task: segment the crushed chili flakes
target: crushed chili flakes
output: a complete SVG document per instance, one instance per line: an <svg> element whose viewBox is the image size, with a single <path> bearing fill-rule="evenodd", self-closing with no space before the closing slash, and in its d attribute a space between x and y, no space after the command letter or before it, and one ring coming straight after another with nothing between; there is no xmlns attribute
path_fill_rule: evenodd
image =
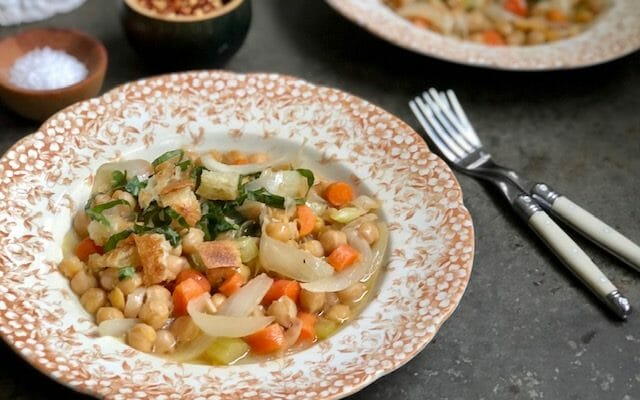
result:
<svg viewBox="0 0 640 400"><path fill-rule="evenodd" d="M231 0L137 0L138 3L144 8L163 16L201 16L215 11L227 4Z"/></svg>

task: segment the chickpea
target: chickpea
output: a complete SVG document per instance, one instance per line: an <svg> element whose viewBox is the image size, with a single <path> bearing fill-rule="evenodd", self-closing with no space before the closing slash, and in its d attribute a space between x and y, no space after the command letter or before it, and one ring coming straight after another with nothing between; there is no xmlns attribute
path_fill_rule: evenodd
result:
<svg viewBox="0 0 640 400"><path fill-rule="evenodd" d="M307 251L316 257L320 257L324 256L324 249L320 241L316 240L310 240L305 242L304 241L301 245L302 249Z"/></svg>
<svg viewBox="0 0 640 400"><path fill-rule="evenodd" d="M546 39L544 32L540 31L535 31L535 30L528 33L526 39L526 43L530 45L535 45L544 43Z"/></svg>
<svg viewBox="0 0 640 400"><path fill-rule="evenodd" d="M137 271L133 276L126 278L123 280L118 282L117 287L122 291L124 295L128 295L134 291L142 285L142 275Z"/></svg>
<svg viewBox="0 0 640 400"><path fill-rule="evenodd" d="M242 264L239 268L238 266L238 273L243 277L245 282L247 282L250 278L252 273L251 268L246 265Z"/></svg>
<svg viewBox="0 0 640 400"><path fill-rule="evenodd" d="M505 21L501 21L496 24L496 29L501 35L506 36L510 35L513 32L514 28L509 22Z"/></svg>
<svg viewBox="0 0 640 400"><path fill-rule="evenodd" d="M178 244L176 247L172 247L170 251L170 254L177 256L179 256L181 255L183 251L183 247L182 244Z"/></svg>
<svg viewBox="0 0 640 400"><path fill-rule="evenodd" d="M90 219L84 210L79 210L75 215L73 221L73 227L75 231L79 236L83 238L88 236L88 226L91 221Z"/></svg>
<svg viewBox="0 0 640 400"><path fill-rule="evenodd" d="M377 241L379 237L379 230L377 226L374 222L364 222L359 226L357 230L359 235L366 240L369 245L371 245Z"/></svg>
<svg viewBox="0 0 640 400"><path fill-rule="evenodd" d="M88 289L97 287L97 281L95 277L88 271L83 269L79 272L75 274L70 283L72 289L77 295L81 295L85 293Z"/></svg>
<svg viewBox="0 0 640 400"><path fill-rule="evenodd" d="M120 289L116 287L109 293L108 298L108 299L112 306L116 308L121 311L123 311L125 307L125 298L124 294Z"/></svg>
<svg viewBox="0 0 640 400"><path fill-rule="evenodd" d="M139 319L149 325L155 329L160 329L164 324L169 316L170 312L166 302L162 300L155 299L151 299L146 301L142 306L139 311L138 315Z"/></svg>
<svg viewBox="0 0 640 400"><path fill-rule="evenodd" d="M200 330L195 324L192 320L190 316L186 315L177 318L172 324L170 328L170 332L172 333L178 342L187 342L191 341L197 337L200 331Z"/></svg>
<svg viewBox="0 0 640 400"><path fill-rule="evenodd" d="M142 323L138 323L128 332L127 339L127 343L134 348L141 351L146 352L151 352L152 348L157 337L156 331L150 326L146 324Z"/></svg>
<svg viewBox="0 0 640 400"><path fill-rule="evenodd" d="M97 310L96 315L96 322L98 325L103 322L108 320L121 319L125 318L123 314L119 309L112 307L102 307Z"/></svg>
<svg viewBox="0 0 640 400"><path fill-rule="evenodd" d="M251 314L253 316L265 316L265 310L264 306L260 305L257 305L254 309Z"/></svg>
<svg viewBox="0 0 640 400"><path fill-rule="evenodd" d="M509 45L522 45L525 43L526 37L525 33L523 31L519 30L514 30L511 34L506 37L506 40Z"/></svg>
<svg viewBox="0 0 640 400"><path fill-rule="evenodd" d="M330 293L326 293L326 299L324 308L325 312L334 305L339 303L339 299L336 293L328 292Z"/></svg>
<svg viewBox="0 0 640 400"><path fill-rule="evenodd" d="M332 320L339 323L342 323L348 319L350 315L350 310L349 306L342 304L336 304L330 307L324 316L328 319Z"/></svg>
<svg viewBox="0 0 640 400"><path fill-rule="evenodd" d="M290 327L296 317L297 313L297 308L295 303L292 299L287 296L282 296L277 300L272 303L267 310L267 315L275 317L276 321L281 325L285 327Z"/></svg>
<svg viewBox="0 0 640 400"><path fill-rule="evenodd" d="M290 240L296 237L289 223L277 222L272 222L267 225L266 230L267 234L274 239L278 240L285 243ZM297 230L295 233L297 234Z"/></svg>
<svg viewBox="0 0 640 400"><path fill-rule="evenodd" d="M113 192L112 197L113 199L124 200L128 203L132 209L136 207L137 203L136 199L129 193L125 191L119 190L117 190Z"/></svg>
<svg viewBox="0 0 640 400"><path fill-rule="evenodd" d="M361 300L367 291L366 285L360 282L356 282L356 283L349 287L336 293L340 301L345 304L350 305L354 304Z"/></svg>
<svg viewBox="0 0 640 400"><path fill-rule="evenodd" d="M100 273L100 285L106 290L110 290L114 289L119 282L118 273L119 275L119 268L107 268Z"/></svg>
<svg viewBox="0 0 640 400"><path fill-rule="evenodd" d="M153 348L153 352L158 353L169 353L173 351L176 344L176 340L174 336L170 331L166 330L158 330L156 333L156 339Z"/></svg>
<svg viewBox="0 0 640 400"><path fill-rule="evenodd" d="M99 194L94 197L94 204L97 205L103 204L111 201L113 199L107 194Z"/></svg>
<svg viewBox="0 0 640 400"><path fill-rule="evenodd" d="M226 300L226 296L220 293L214 293L216 294L212 295L211 300L214 306L215 306L218 310Z"/></svg>
<svg viewBox="0 0 640 400"><path fill-rule="evenodd" d="M146 288L146 295L148 300L156 300L163 301L167 303L172 303L172 296L170 291L163 286L159 285L153 285Z"/></svg>
<svg viewBox="0 0 640 400"><path fill-rule="evenodd" d="M167 269L176 277L182 270L190 268L190 266L186 258L169 254L167 258Z"/></svg>
<svg viewBox="0 0 640 400"><path fill-rule="evenodd" d="M82 295L80 299L81 303L86 310L91 313L95 313L97 310L105 305L107 301L107 297L105 291L99 288L93 287L95 288L90 288Z"/></svg>
<svg viewBox="0 0 640 400"><path fill-rule="evenodd" d="M78 257L74 256L70 256L65 258L60 262L59 267L60 271L62 272L64 276L70 279L72 278L79 272L84 268L84 262L80 261Z"/></svg>
<svg viewBox="0 0 640 400"><path fill-rule="evenodd" d="M312 233L317 234L323 230L325 226L325 224L324 219L320 217L316 217L316 222L312 231Z"/></svg>
<svg viewBox="0 0 640 400"><path fill-rule="evenodd" d="M300 293L300 303L303 309L304 309L311 313L316 313L323 309L326 299L326 294L323 292L313 292L302 289Z"/></svg>
<svg viewBox="0 0 640 400"><path fill-rule="evenodd" d="M327 229L320 235L319 239L324 249L325 254L329 254L335 249L341 245L347 243L347 238L345 233L343 232L332 229Z"/></svg>

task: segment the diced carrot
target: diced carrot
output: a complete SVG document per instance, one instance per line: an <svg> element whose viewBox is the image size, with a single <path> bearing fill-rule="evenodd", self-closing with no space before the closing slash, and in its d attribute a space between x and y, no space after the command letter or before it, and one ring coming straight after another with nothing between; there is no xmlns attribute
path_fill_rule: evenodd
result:
<svg viewBox="0 0 640 400"><path fill-rule="evenodd" d="M327 256L327 261L336 271L340 271L345 268L353 264L360 256L359 252L349 245L347 244L342 244L332 251L328 257Z"/></svg>
<svg viewBox="0 0 640 400"><path fill-rule="evenodd" d="M299 294L301 289L300 285L297 281L293 280L280 279L276 279L273 283L270 288L265 295L262 301L262 305L266 306L270 305L273 301L277 300L283 296L287 296L293 300L296 304L298 302Z"/></svg>
<svg viewBox="0 0 640 400"><path fill-rule="evenodd" d="M225 161L229 164L236 165L247 164L249 163L249 159L247 155L239 151L235 150L231 150L225 154Z"/></svg>
<svg viewBox="0 0 640 400"><path fill-rule="evenodd" d="M93 240L87 237L80 242L77 246L75 250L75 254L80 260L84 262L88 259L91 254L97 253L101 254L103 250L101 246L97 246Z"/></svg>
<svg viewBox="0 0 640 400"><path fill-rule="evenodd" d="M325 190L323 194L324 198L333 206L338 207L344 205L348 203L354 199L354 191L352 187L348 183L344 182L334 182L328 186Z"/></svg>
<svg viewBox="0 0 640 400"><path fill-rule="evenodd" d="M272 324L244 338L245 342L250 346L252 351L256 354L269 354L285 348L286 346L286 342L283 329L278 323L272 323Z"/></svg>
<svg viewBox="0 0 640 400"><path fill-rule="evenodd" d="M309 207L305 205L298 205L296 209L298 228L299 233L300 237L304 236L312 232L315 226L316 222L316 216L313 210Z"/></svg>
<svg viewBox="0 0 640 400"><path fill-rule="evenodd" d="M316 340L315 326L316 320L316 315L304 312L299 312L297 316L302 322L302 326L300 334L297 343L303 342L307 342L312 343Z"/></svg>
<svg viewBox="0 0 640 400"><path fill-rule="evenodd" d="M194 279L198 283L199 283L205 292L211 292L211 285L205 276L199 272L191 268L189 268L184 270L179 273L176 279L176 284L179 284L184 281L188 279Z"/></svg>
<svg viewBox="0 0 640 400"><path fill-rule="evenodd" d="M528 12L528 9L526 0L505 0L503 5L504 9L510 12L520 16L527 16Z"/></svg>
<svg viewBox="0 0 640 400"><path fill-rule="evenodd" d="M218 289L218 291L228 297L234 293L241 288L241 287L245 282L244 278L239 272L234 272L230 277L226 279L222 285Z"/></svg>
<svg viewBox="0 0 640 400"><path fill-rule="evenodd" d="M501 46L507 44L502 36L502 35L495 30L488 30L483 32L483 42L488 45L495 46Z"/></svg>
<svg viewBox="0 0 640 400"><path fill-rule="evenodd" d="M179 316L187 314L187 306L190 301L206 292L201 285L195 280L190 278L183 281L174 288L173 295L172 294L174 306L173 313L175 316Z"/></svg>
<svg viewBox="0 0 640 400"><path fill-rule="evenodd" d="M559 9L551 9L546 13L546 17L549 21L556 22L563 22L567 21L567 15L564 13Z"/></svg>
<svg viewBox="0 0 640 400"><path fill-rule="evenodd" d="M410 17L410 21L415 25L422 28L428 29L431 25L430 21L427 19L423 17L418 16Z"/></svg>

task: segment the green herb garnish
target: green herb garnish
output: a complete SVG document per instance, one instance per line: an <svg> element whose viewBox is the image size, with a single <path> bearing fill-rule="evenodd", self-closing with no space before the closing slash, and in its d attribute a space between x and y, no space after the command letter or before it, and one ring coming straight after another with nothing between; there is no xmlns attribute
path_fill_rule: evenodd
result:
<svg viewBox="0 0 640 400"><path fill-rule="evenodd" d="M192 165L192 161L188 159L178 163L177 166L180 167L181 171L185 171Z"/></svg>
<svg viewBox="0 0 640 400"><path fill-rule="evenodd" d="M117 171L112 171L111 175L112 179L112 183L111 185L114 189L123 187L127 182L127 175L126 171L122 171L116 170Z"/></svg>
<svg viewBox="0 0 640 400"><path fill-rule="evenodd" d="M263 188L261 188L255 191L251 191L247 192L247 198L251 200L257 201L263 203L267 206L282 209L286 208L284 206L285 198L281 196L273 194L269 192Z"/></svg>
<svg viewBox="0 0 640 400"><path fill-rule="evenodd" d="M123 267L118 270L118 279L121 281L134 276L135 272L135 268L131 266L126 266L128 267Z"/></svg>
<svg viewBox="0 0 640 400"><path fill-rule="evenodd" d="M136 175L135 177L125 184L123 188L132 195L137 197L142 189L144 189L147 185L148 184L148 180L140 181L138 177Z"/></svg>
<svg viewBox="0 0 640 400"><path fill-rule="evenodd" d="M129 237L133 232L132 230L124 230L122 231L117 233L110 236L103 247L103 249L105 253L114 249L120 241L125 239Z"/></svg>
<svg viewBox="0 0 640 400"><path fill-rule="evenodd" d="M173 158L178 157L179 157L177 163L178 163L183 160L184 155L184 151L182 149L179 149L175 150L169 151L156 158L151 164L155 167Z"/></svg>
<svg viewBox="0 0 640 400"><path fill-rule="evenodd" d="M308 169L296 169L297 172L301 175L307 179L308 186L308 190L310 190L314 183L315 179L314 175L312 171Z"/></svg>
<svg viewBox="0 0 640 400"><path fill-rule="evenodd" d="M87 207L85 209L86 214L90 219L98 221L105 225L109 226L110 224L108 220L102 213L106 210L114 207L118 205L130 205L126 200L118 199L92 207ZM87 202L87 206L90 204Z"/></svg>

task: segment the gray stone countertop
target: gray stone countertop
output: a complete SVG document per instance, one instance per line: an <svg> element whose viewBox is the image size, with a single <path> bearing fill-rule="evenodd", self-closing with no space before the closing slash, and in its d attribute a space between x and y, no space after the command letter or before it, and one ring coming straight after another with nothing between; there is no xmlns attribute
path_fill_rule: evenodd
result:
<svg viewBox="0 0 640 400"><path fill-rule="evenodd" d="M319 0L255 0L251 31L243 47L225 67L233 71L269 71L297 76L318 84L335 87L365 98L419 128L407 106L408 99L427 86L455 89L479 134L499 162L513 167L533 179L546 181L638 243L640 238L640 52L604 65L581 70L538 73L503 72L460 66L413 54L382 41L347 21ZM610 399L623 400L640 399L640 315L635 314L625 323L615 320L516 217L496 192L472 179L457 174L474 221L477 247L472 277L458 308L425 349L406 365L350 397L354 400L367 399ZM0 37L31 26L73 27L88 32L103 41L111 58L103 90L152 74L125 41L112 1L91 0L77 10L39 23L0 29ZM0 349L0 399L82 398L38 373L2 343ZM631 301L640 310L640 275L585 241L578 242ZM37 129L37 124L20 118L0 106L0 151L4 152L14 142Z"/></svg>

